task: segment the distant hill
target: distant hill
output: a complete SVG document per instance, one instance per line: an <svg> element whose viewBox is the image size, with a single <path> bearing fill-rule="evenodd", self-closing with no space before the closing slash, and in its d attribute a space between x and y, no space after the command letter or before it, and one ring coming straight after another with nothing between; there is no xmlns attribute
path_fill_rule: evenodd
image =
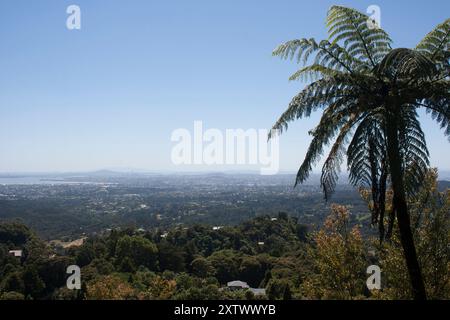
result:
<svg viewBox="0 0 450 320"><path fill-rule="evenodd" d="M450 181L446 181L440 180L442 181L438 181L438 190L442 192L443 191L448 190L446 189L450 188Z"/></svg>

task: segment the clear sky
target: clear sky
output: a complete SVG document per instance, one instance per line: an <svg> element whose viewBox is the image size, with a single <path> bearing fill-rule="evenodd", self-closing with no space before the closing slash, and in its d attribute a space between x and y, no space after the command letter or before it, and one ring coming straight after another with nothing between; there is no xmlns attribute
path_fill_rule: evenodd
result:
<svg viewBox="0 0 450 320"><path fill-rule="evenodd" d="M0 9L0 172L35 171L82 171L106 168L131 168L151 170L179 170L171 162L171 132L179 127L192 130L194 120L202 120L205 128L269 128L304 84L287 80L297 68L296 64L271 57L271 52L278 44L287 40L304 37L326 38L325 18L327 10L333 4L350 6L364 12L369 5L375 4L381 8L381 25L393 38L395 47L412 47L439 23L450 16L450 0L413 1L409 0L297 1L231 0L200 1L104 0L43 0L37 1L1 0ZM307 133L317 123L319 114L292 124L289 131L281 137L281 170L295 170L303 159L309 140ZM430 120L424 117L423 124L431 153L432 165L450 170L449 144L442 131ZM67 30L66 25L66 8L73 3L81 7L81 30ZM190 170L205 168L192 166Z"/></svg>

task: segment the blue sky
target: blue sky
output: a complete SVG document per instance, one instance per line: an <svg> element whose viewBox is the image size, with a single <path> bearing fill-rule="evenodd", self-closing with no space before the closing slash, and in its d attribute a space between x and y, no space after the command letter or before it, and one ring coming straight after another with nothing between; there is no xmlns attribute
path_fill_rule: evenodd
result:
<svg viewBox="0 0 450 320"><path fill-rule="evenodd" d="M271 57L271 52L280 42L301 37L326 38L325 18L327 10L333 4L346 5L365 12L368 5L377 4L381 9L381 25L390 34L396 47L412 47L439 23L448 18L450 2L445 0L415 1L299 1L228 0L224 1L167 1L43 0L39 1L2 0L0 6L0 172L35 171L82 171L106 168L136 168L156 171L181 169L171 164L171 132L178 128L192 129L194 120L202 120L205 128L269 128L304 84L287 80L297 68L296 64ZM307 133L317 122L319 113L312 117L292 124L288 132L281 137L281 170L295 170L303 159L309 140ZM443 133L431 120L424 118L423 123L431 153L432 165L450 170L449 144ZM81 7L81 30L66 29L66 9L71 3ZM188 170L205 169L205 167L192 167Z"/></svg>

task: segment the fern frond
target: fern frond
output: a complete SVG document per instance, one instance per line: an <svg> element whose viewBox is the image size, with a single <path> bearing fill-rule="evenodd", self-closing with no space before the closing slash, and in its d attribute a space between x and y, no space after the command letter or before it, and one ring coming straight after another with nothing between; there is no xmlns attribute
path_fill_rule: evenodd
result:
<svg viewBox="0 0 450 320"><path fill-rule="evenodd" d="M353 9L340 6L332 6L329 11L327 17L327 23L329 38L332 44L336 44L342 42L343 46L350 55L359 59L370 65L370 67L375 67L380 60L391 50L391 40L387 33L380 28L369 28L368 23L369 17Z"/></svg>
<svg viewBox="0 0 450 320"><path fill-rule="evenodd" d="M447 19L442 23L437 26L421 40L415 49L420 52L425 53L429 55L431 59L441 59L444 57L444 53L449 51L450 47L450 19Z"/></svg>

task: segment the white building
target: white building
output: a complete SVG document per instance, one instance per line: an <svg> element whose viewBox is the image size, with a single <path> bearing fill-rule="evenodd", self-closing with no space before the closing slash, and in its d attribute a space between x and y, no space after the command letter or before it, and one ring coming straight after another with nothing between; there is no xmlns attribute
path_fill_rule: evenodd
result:
<svg viewBox="0 0 450 320"><path fill-rule="evenodd" d="M22 250L10 250L9 253L10 254L14 256L15 257L22 257Z"/></svg>

